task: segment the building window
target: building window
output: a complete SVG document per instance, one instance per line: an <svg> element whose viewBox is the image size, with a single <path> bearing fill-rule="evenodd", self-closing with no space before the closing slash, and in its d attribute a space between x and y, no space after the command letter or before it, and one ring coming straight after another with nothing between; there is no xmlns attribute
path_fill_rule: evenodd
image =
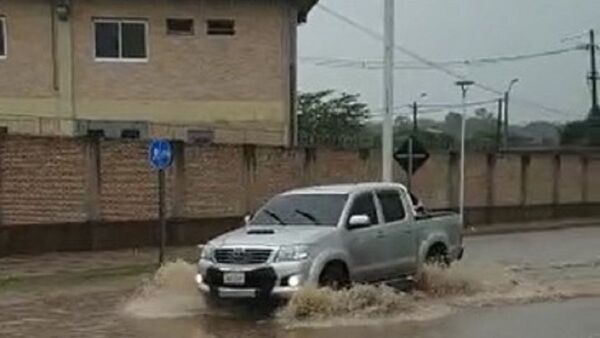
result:
<svg viewBox="0 0 600 338"><path fill-rule="evenodd" d="M147 60L148 54L147 42L148 28L147 22L142 20L119 20L99 19L94 21L95 35L95 59L101 61L121 61L142 62Z"/></svg>
<svg viewBox="0 0 600 338"><path fill-rule="evenodd" d="M227 19L212 19L207 21L207 34L212 35L235 35L235 21Z"/></svg>
<svg viewBox="0 0 600 338"><path fill-rule="evenodd" d="M194 19L171 18L166 19L167 33L169 35L194 35Z"/></svg>
<svg viewBox="0 0 600 338"><path fill-rule="evenodd" d="M6 58L7 48L6 26L6 22L5 17L1 16L0 16L0 59L2 59Z"/></svg>
<svg viewBox="0 0 600 338"><path fill-rule="evenodd" d="M140 137L140 131L135 129L125 129L121 131L121 138L126 139L139 139Z"/></svg>

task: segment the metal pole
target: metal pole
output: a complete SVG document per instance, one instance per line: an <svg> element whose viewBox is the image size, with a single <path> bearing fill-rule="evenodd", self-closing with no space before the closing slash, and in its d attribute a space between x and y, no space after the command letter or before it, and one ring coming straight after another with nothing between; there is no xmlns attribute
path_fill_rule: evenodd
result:
<svg viewBox="0 0 600 338"><path fill-rule="evenodd" d="M418 106L416 100L413 103L413 128L412 133L409 137L408 142L408 162L407 185L408 192L412 191L412 180L414 164L414 139L418 130Z"/></svg>
<svg viewBox="0 0 600 338"><path fill-rule="evenodd" d="M384 67L384 101L385 113L382 125L382 180L388 182L393 181L392 172L393 142L393 121L392 117L393 113L394 97L394 80L393 76L394 56L394 0L385 0L384 13L384 58L385 62Z"/></svg>
<svg viewBox="0 0 600 338"><path fill-rule="evenodd" d="M468 86L475 84L473 81L464 80L456 82L457 85L460 86L462 93L462 106L461 129L461 141L460 178L459 203L459 217L461 226L464 227L465 223L464 211L465 199L465 169L466 147L466 116L467 114L466 97L468 89Z"/></svg>
<svg viewBox="0 0 600 338"><path fill-rule="evenodd" d="M467 89L464 85L462 88L462 107L461 130L461 150L460 173L460 194L459 198L460 216L460 223L464 228L464 215L465 193L465 167L466 145L466 114L467 116L466 107L466 99Z"/></svg>
<svg viewBox="0 0 600 338"><path fill-rule="evenodd" d="M496 150L498 151L501 149L502 119L503 99L499 99L498 102L497 124L496 135Z"/></svg>
<svg viewBox="0 0 600 338"><path fill-rule="evenodd" d="M418 130L418 106L416 101L414 102L413 103L413 134L416 134Z"/></svg>
<svg viewBox="0 0 600 338"><path fill-rule="evenodd" d="M509 98L511 90L514 85L519 82L519 78L515 78L510 81L510 82L506 91L504 94L504 148L507 149L509 148L509 140L510 132L509 127L510 129L509 122L509 102L510 104Z"/></svg>
<svg viewBox="0 0 600 338"><path fill-rule="evenodd" d="M508 117L509 111L509 93L507 90L504 94L504 139L503 141L504 149L508 149L509 145L509 115Z"/></svg>
<svg viewBox="0 0 600 338"><path fill-rule="evenodd" d="M166 242L166 226L165 203L165 170L158 170L158 190L159 196L158 200L159 220L159 265L162 265L164 262L164 254Z"/></svg>
<svg viewBox="0 0 600 338"><path fill-rule="evenodd" d="M413 160L413 136L411 135L408 140L408 163L407 184L407 188L410 193L412 190L412 185L413 165L414 165Z"/></svg>
<svg viewBox="0 0 600 338"><path fill-rule="evenodd" d="M598 73L596 67L595 48L596 50L595 39L595 34L594 30L590 30L590 46L591 68L591 72L590 77L591 83L592 107L590 113L590 118L595 116L600 117L600 108L598 105L598 98L597 87Z"/></svg>

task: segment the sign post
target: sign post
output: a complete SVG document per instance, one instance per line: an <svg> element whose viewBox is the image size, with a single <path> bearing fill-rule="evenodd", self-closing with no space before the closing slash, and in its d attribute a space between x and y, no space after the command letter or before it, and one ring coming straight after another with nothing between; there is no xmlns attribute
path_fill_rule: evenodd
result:
<svg viewBox="0 0 600 338"><path fill-rule="evenodd" d="M408 162L407 188L410 193L412 190L412 176L414 164L413 140L413 136L411 135L408 140L409 145L408 146L408 158L409 156Z"/></svg>
<svg viewBox="0 0 600 338"><path fill-rule="evenodd" d="M407 174L407 188L410 192L412 189L412 177L426 162L430 156L423 144L415 137L411 135L400 147L394 154L394 158L399 165L404 169Z"/></svg>
<svg viewBox="0 0 600 338"><path fill-rule="evenodd" d="M158 233L159 241L159 264L162 265L164 261L164 254L166 243L166 221L165 194L166 176L165 171L171 164L173 159L173 155L171 143L169 141L157 139L151 141L149 145L148 152L150 166L158 173L158 203L159 225Z"/></svg>

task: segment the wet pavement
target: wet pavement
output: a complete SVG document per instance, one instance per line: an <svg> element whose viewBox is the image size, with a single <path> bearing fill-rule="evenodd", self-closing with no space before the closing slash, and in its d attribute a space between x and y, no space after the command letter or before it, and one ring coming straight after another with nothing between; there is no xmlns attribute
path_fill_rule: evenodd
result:
<svg viewBox="0 0 600 338"><path fill-rule="evenodd" d="M65 286L51 287L37 285L30 290L14 287L0 288L0 337L241 337L288 337L292 338L319 337L327 338L380 337L533 337L554 337L599 338L600 332L600 227L591 227L542 232L474 237L466 239L467 253L465 259L456 269L488 282L498 279L506 272L515 275L510 280L520 287L526 284L535 286L512 290L502 288L487 296L461 295L417 301L419 306L408 313L389 313L361 319L351 317L320 321L307 320L296 322L255 315L253 307L244 312L216 311L205 307L188 277L193 273L193 265L183 263L173 265L157 278L151 288L140 289L141 279L139 275L77 281ZM170 293L165 290L179 290L183 292Z"/></svg>

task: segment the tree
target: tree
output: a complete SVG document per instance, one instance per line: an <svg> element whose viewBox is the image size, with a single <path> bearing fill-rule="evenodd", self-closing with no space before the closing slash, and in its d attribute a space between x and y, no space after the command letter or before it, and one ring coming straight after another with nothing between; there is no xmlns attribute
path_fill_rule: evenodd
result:
<svg viewBox="0 0 600 338"><path fill-rule="evenodd" d="M577 121L569 123L564 127L561 136L561 143L564 145L591 146L600 146L600 119L590 114L587 120Z"/></svg>
<svg viewBox="0 0 600 338"><path fill-rule="evenodd" d="M370 113L366 104L359 101L359 95L344 93L337 94L332 90L324 90L316 92L300 94L298 102L298 117L299 139L301 145L314 146L323 145L341 147L359 147L362 143L360 139L366 135L365 124Z"/></svg>

